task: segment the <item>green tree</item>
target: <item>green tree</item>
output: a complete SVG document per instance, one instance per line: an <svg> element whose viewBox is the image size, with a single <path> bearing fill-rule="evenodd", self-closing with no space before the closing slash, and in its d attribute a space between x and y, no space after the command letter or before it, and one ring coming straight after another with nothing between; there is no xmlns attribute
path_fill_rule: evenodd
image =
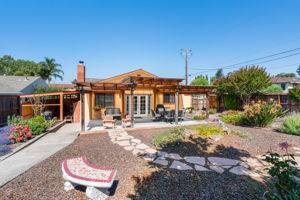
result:
<svg viewBox="0 0 300 200"><path fill-rule="evenodd" d="M261 93L282 93L283 91L281 87L277 85L272 85L266 88L263 88L261 91Z"/></svg>
<svg viewBox="0 0 300 200"><path fill-rule="evenodd" d="M296 74L294 73L280 73L275 76L276 77L296 77Z"/></svg>
<svg viewBox="0 0 300 200"><path fill-rule="evenodd" d="M61 76L65 73L60 69L61 67L61 65L55 62L55 59L51 58L45 57L45 61L41 62L40 63L41 66L40 75L43 79L48 80L49 84L53 78L54 77L55 79L58 78L62 80L63 80L63 76Z"/></svg>
<svg viewBox="0 0 300 200"><path fill-rule="evenodd" d="M220 78L216 81L217 89L217 93L219 94L223 94L234 95L240 98L240 99L244 104L248 105L253 94L258 93L262 90L260 89L266 88L271 85L270 78L269 74L266 72L264 68L256 67L257 66L253 66L251 67L244 67L240 69L239 70L229 74L225 77Z"/></svg>
<svg viewBox="0 0 300 200"><path fill-rule="evenodd" d="M223 71L223 69L221 68L219 69L218 69L215 75L216 79L220 78L224 76Z"/></svg>
<svg viewBox="0 0 300 200"><path fill-rule="evenodd" d="M300 77L300 65L299 65L296 72L297 72L297 73Z"/></svg>
<svg viewBox="0 0 300 200"><path fill-rule="evenodd" d="M203 75L202 75L195 77L195 78L191 83L190 85L209 85L208 77L206 74L205 78Z"/></svg>

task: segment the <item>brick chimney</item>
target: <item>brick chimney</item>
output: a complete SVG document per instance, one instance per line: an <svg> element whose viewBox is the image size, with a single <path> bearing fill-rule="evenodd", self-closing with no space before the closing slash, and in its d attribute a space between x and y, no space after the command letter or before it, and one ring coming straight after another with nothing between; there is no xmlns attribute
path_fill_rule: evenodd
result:
<svg viewBox="0 0 300 200"><path fill-rule="evenodd" d="M83 61L79 61L79 63L77 67L77 82L85 82L85 68L84 63Z"/></svg>

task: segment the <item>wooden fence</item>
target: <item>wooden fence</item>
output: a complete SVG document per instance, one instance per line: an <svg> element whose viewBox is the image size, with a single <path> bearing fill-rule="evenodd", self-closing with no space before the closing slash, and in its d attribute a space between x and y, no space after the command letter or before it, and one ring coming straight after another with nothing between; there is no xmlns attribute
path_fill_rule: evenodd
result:
<svg viewBox="0 0 300 200"><path fill-rule="evenodd" d="M206 108L206 101L207 103L206 95L204 94L200 95L193 95L192 98L192 107L193 107L197 110L202 110ZM209 97L209 107L212 108L218 108L218 102L217 95L213 94L210 94Z"/></svg>
<svg viewBox="0 0 300 200"><path fill-rule="evenodd" d="M6 124L7 122L7 117L9 116L16 115L20 115L20 100L19 96L9 95L0 95L0 125L2 126Z"/></svg>

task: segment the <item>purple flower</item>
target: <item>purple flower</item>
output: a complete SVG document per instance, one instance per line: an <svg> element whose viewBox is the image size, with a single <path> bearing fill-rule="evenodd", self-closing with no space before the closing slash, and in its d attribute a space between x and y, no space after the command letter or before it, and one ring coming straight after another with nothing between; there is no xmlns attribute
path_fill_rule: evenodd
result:
<svg viewBox="0 0 300 200"><path fill-rule="evenodd" d="M282 142L284 143L280 143L279 146L281 149L282 151L283 149L287 150L291 145L286 142Z"/></svg>

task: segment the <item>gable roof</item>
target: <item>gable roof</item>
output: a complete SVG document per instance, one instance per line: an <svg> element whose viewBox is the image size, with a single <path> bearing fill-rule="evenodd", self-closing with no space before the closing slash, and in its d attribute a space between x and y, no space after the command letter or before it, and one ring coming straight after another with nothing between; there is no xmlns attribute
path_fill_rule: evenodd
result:
<svg viewBox="0 0 300 200"><path fill-rule="evenodd" d="M300 78L286 77L272 77L271 80L272 83L300 83Z"/></svg>
<svg viewBox="0 0 300 200"><path fill-rule="evenodd" d="M32 88L29 87L33 87L36 85L46 85L45 81L39 77L31 76L16 76L0 75L0 95L9 94L22 94L27 92L27 89L30 93Z"/></svg>
<svg viewBox="0 0 300 200"><path fill-rule="evenodd" d="M101 80L102 81L98 81L98 83L102 83L107 82L111 83L116 82L120 82L124 79L130 76L140 76L153 77L157 77L157 76L153 74L142 69L138 69L136 70L122 74L109 78Z"/></svg>

